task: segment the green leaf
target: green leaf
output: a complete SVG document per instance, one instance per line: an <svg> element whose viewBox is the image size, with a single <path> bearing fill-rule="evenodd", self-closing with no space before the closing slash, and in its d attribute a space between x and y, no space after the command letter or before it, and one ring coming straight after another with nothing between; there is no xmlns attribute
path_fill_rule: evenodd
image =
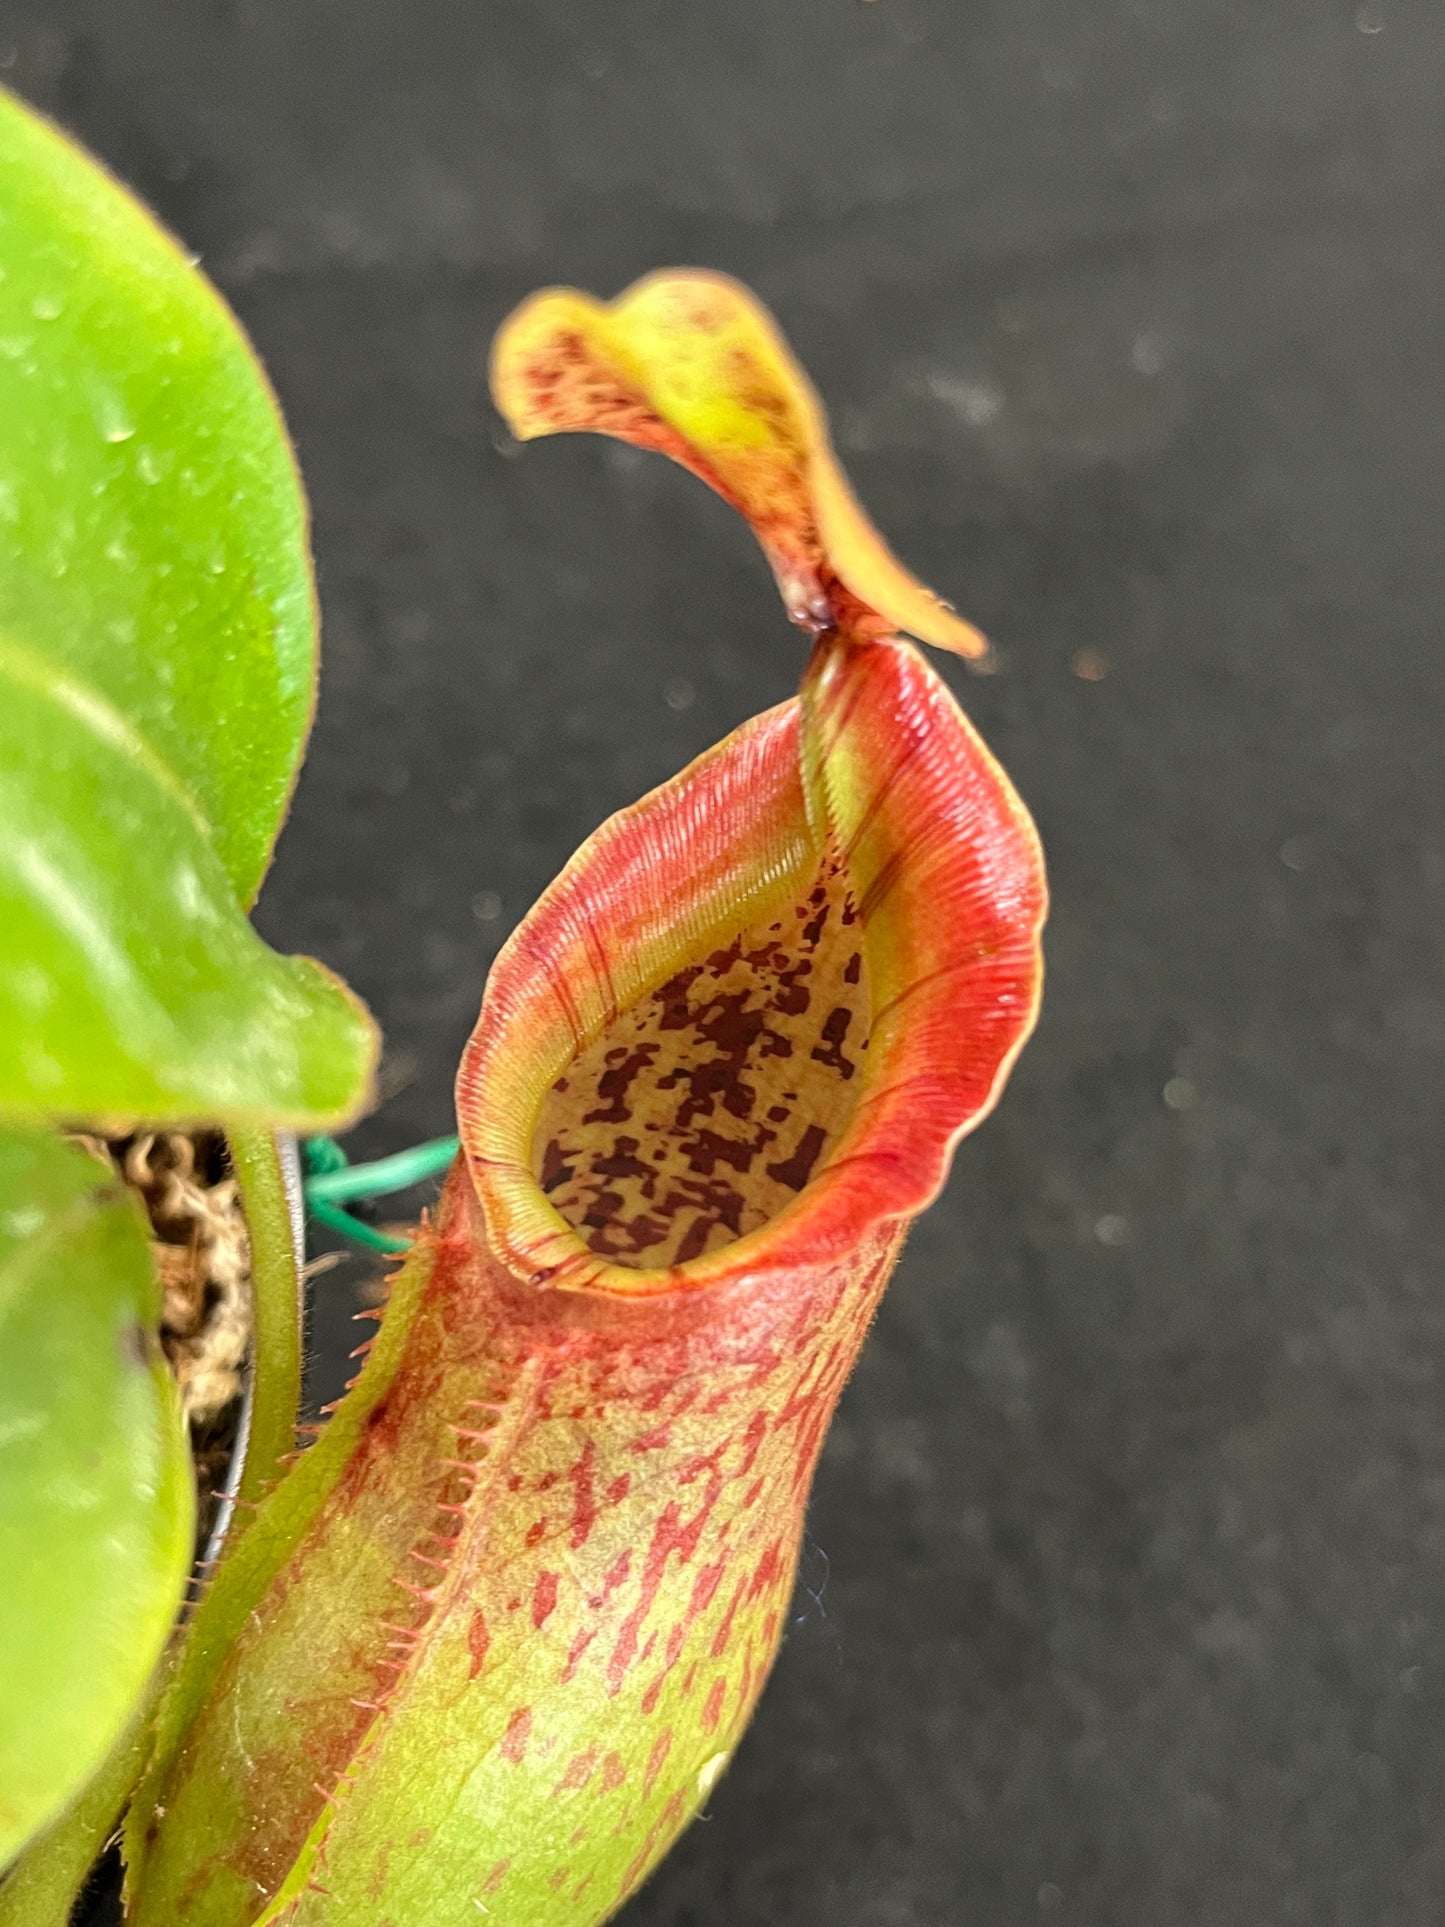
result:
<svg viewBox="0 0 1445 1927"><path fill-rule="evenodd" d="M240 914L258 886L292 783L311 715L315 664L315 620L303 497L274 399L238 327L210 286L136 202L48 124L0 93L0 1011L0 1114L28 1118L159 1116L326 1128L359 1108L375 1052L371 1025L353 999L313 962L276 958Z"/></svg>
<svg viewBox="0 0 1445 1927"><path fill-rule="evenodd" d="M101 698L0 633L0 1058L0 1113L78 1117L219 1117L230 1123L308 1124L347 1112L365 1082L371 1062L370 1029L358 1005L320 966L306 959L280 959L263 944L235 903L217 854L192 808L147 744Z"/></svg>
<svg viewBox="0 0 1445 1927"><path fill-rule="evenodd" d="M276 400L240 328L210 284L147 212L77 147L10 96L0 96L0 629L108 701L151 746L206 822L240 902L254 898L298 768L314 700L316 627L304 497Z"/></svg>
<svg viewBox="0 0 1445 1927"><path fill-rule="evenodd" d="M181 1598L191 1556L195 1516L189 1450L174 1385L151 1335L159 1314L159 1292L140 1215L132 1199L86 1154L53 1138L0 1131L0 1573L0 1866L81 1788L119 1736L163 1647Z"/></svg>

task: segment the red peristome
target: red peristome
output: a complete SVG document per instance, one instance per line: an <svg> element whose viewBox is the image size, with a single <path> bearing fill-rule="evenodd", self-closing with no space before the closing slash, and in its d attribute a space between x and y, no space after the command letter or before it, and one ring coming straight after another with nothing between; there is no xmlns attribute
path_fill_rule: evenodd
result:
<svg viewBox="0 0 1445 1927"><path fill-rule="evenodd" d="M818 647L803 683L803 750L815 820L825 821L856 887L873 989L868 1080L846 1140L809 1187L812 1250L841 1249L851 1226L922 1210L938 1194L956 1143L988 1115L1036 1021L1042 985L1040 935L1048 900L1037 833L1022 803L943 683L911 645L893 640L859 647L835 639Z"/></svg>
<svg viewBox="0 0 1445 1927"><path fill-rule="evenodd" d="M757 1263L776 1266L822 1263L847 1250L871 1224L922 1210L941 1186L954 1144L990 1110L1037 1016L1046 892L1036 832L1015 793L939 678L910 644L825 639L816 647L800 700L761 716L593 835L500 953L457 1082L462 1139L495 1246L520 1277L538 1284L628 1294L707 1287ZM801 885L829 849L841 860L857 905L874 998L866 1082L846 1137L788 1208L763 1229L704 1258L653 1271L601 1260L547 1202L532 1171L531 1125L541 1096L587 1039L728 925L741 926L768 892Z"/></svg>

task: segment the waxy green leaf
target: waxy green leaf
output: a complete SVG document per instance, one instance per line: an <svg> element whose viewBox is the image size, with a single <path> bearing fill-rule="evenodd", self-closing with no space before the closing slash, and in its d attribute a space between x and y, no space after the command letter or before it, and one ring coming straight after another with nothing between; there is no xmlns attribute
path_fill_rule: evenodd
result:
<svg viewBox="0 0 1445 1927"><path fill-rule="evenodd" d="M199 272L131 197L42 119L0 94L0 1115L30 1117L161 1115L324 1127L357 1109L375 1052L370 1025L352 998L314 963L277 958L253 935L241 911L257 890L295 775L313 707L316 640L304 501L274 398L236 323Z"/></svg>
<svg viewBox="0 0 1445 1927"><path fill-rule="evenodd" d="M180 1601L192 1551L194 1505L188 1445L174 1386L153 1338L160 1294L139 1210L99 1163L58 1139L0 1130L0 1573L0 1866L77 1792L118 1737L162 1649Z"/></svg>
<svg viewBox="0 0 1445 1927"><path fill-rule="evenodd" d="M365 1082L372 1047L364 1014L335 980L309 959L280 959L263 944L235 902L217 853L193 807L148 744L100 696L0 634L0 1112L68 1117L206 1117L302 1126L347 1112Z"/></svg>
<svg viewBox="0 0 1445 1927"><path fill-rule="evenodd" d="M0 631L38 651L125 716L198 805L241 902L255 896L295 774L313 706L315 623L304 497L274 397L240 329L202 273L134 200L81 151L9 96L0 99Z"/></svg>

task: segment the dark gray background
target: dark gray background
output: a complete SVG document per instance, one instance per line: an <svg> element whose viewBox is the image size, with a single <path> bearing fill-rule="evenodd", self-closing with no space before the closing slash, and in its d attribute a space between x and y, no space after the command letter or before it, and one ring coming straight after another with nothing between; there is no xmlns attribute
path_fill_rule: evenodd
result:
<svg viewBox="0 0 1445 1927"><path fill-rule="evenodd" d="M3 0L0 51L10 81L84 135L202 254L266 356L293 425L315 507L326 660L315 746L260 916L267 935L344 970L386 1026L390 1103L354 1140L377 1152L450 1128L449 1079L499 938L594 824L793 684L802 658L744 530L681 471L583 439L512 451L485 407L478 370L489 331L525 290L564 279L608 294L653 265L703 262L742 274L774 305L825 394L860 494L905 556L1000 642L1002 674L953 682L1039 817L1055 888L1044 1021L1005 1098L914 1238L823 1459L797 1616L759 1719L710 1810L627 1916L633 1927L1053 1927L1434 1927L1445 1914L1445 1318L1441 1318L1442 818L1442 93L1445 10L1434 0L582 0ZM1074 673L1081 649L1107 659L1101 682ZM334 1343L340 1284L317 1329Z"/></svg>

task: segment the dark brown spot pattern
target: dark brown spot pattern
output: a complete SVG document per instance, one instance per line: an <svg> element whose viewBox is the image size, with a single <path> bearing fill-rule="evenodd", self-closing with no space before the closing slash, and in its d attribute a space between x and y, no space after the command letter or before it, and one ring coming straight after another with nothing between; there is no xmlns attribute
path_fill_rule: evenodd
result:
<svg viewBox="0 0 1445 1927"><path fill-rule="evenodd" d="M584 1045L545 1099L534 1133L533 1168L556 1209L596 1253L626 1266L657 1268L691 1261L761 1227L789 1203L830 1157L856 1105L869 1029L869 987L860 929L842 876L829 864L806 896L706 950Z"/></svg>

